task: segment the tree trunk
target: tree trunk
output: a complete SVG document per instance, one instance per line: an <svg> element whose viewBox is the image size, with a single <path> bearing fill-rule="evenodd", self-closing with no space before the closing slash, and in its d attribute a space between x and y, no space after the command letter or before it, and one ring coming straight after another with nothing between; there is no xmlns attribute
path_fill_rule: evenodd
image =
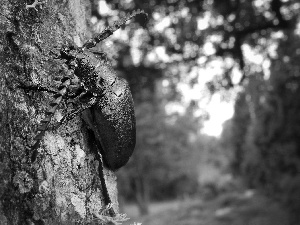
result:
<svg viewBox="0 0 300 225"><path fill-rule="evenodd" d="M39 123L44 118L44 114L53 98L48 92L25 90L18 85L38 85L56 91L60 80L66 73L62 68L63 62L54 58L49 52L56 47L60 47L67 42L73 42L80 47L90 35L88 23L90 15L89 1L83 0L43 0L38 1L2 0L0 7L0 86L0 119L1 123L0 144L0 194L1 198L0 215L1 224L108 224L110 220L114 221L125 219L119 214L113 218L109 216L105 203L98 172L98 163L88 144L88 136L79 116L57 129L47 131L38 150L38 156L35 162L31 164L32 147ZM118 212L116 181L115 175L110 171L104 168L104 175L114 211ZM55 123L71 109L65 104L60 104L51 124Z"/></svg>

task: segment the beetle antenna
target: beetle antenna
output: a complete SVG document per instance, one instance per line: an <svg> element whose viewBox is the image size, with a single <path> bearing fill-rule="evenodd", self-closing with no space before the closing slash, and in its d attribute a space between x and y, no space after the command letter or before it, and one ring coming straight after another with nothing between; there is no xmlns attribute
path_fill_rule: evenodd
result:
<svg viewBox="0 0 300 225"><path fill-rule="evenodd" d="M147 15L143 10L137 9L139 10L134 11L126 16L117 21L111 26L106 27L101 33L90 39L83 45L82 50L87 49L94 47L99 43L107 38L111 35L129 20L136 16L137 15L141 14L145 16L147 19Z"/></svg>

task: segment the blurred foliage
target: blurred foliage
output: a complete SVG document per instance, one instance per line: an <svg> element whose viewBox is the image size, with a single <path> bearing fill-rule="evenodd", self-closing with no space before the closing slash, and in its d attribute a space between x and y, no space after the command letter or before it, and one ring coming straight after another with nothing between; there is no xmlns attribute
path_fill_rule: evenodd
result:
<svg viewBox="0 0 300 225"><path fill-rule="evenodd" d="M243 104L242 110L236 110L235 115L231 122L233 125L231 138L227 139L235 150L235 156L239 157L239 166L235 169L245 176L249 184L253 187L263 187L270 195L275 196L286 204L291 212L291 218L296 225L300 220L299 216L300 204L300 185L299 181L300 163L300 104L299 100L300 94L300 72L299 68L300 52L300 41L298 36L295 36L294 32L285 32L285 38L279 42L276 59L272 59L270 67L270 78L266 80L261 79L261 74L253 75L246 86L244 91L240 93L239 101L236 102L236 108L239 104ZM243 140L240 144L232 139ZM244 119L244 123L239 122L240 117Z"/></svg>
<svg viewBox="0 0 300 225"><path fill-rule="evenodd" d="M95 18L94 25L97 31L126 13L138 8L143 9L148 13L148 21L142 16L137 17L134 23L130 23L111 39L114 44L108 47L113 55L115 65L121 76L125 77L130 83L136 105L137 127L137 144L135 153L127 166L120 171L120 193L128 199L137 200L146 214L148 198L159 199L177 197L199 191L204 184L218 183L207 178L224 176L230 158L232 173L246 179L250 187L260 187L287 204L295 221L299 220L296 216L300 209L299 156L300 115L299 60L300 51L299 42L299 16L300 3L296 0L163 0L151 0L147 1L133 0L123 1L109 0L103 1L91 0L94 6L92 13ZM225 123L222 136L219 140L200 134L200 130L206 117L205 111L201 109L199 102L204 95L234 89L237 94L234 117ZM205 91L201 90L191 98L187 100L182 89L182 83L192 88L201 86L206 81ZM184 110L167 111L171 104L183 106Z"/></svg>

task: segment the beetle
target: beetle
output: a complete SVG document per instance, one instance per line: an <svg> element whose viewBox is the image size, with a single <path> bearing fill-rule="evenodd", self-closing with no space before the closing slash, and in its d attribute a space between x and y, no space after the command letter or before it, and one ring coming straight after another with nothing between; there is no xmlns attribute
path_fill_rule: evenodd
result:
<svg viewBox="0 0 300 225"><path fill-rule="evenodd" d="M116 170L125 165L131 156L135 146L135 140L136 136L135 129L135 117L132 96L127 81L118 77L108 61L98 59L93 53L87 52L80 53L76 53L75 59L77 62L77 66L75 70L75 75L77 75L84 85L84 89L89 91L82 95L82 99L88 99L88 104L92 105L86 109L83 107L82 118L93 132L97 141L99 142L102 150L103 159L109 169Z"/></svg>
<svg viewBox="0 0 300 225"><path fill-rule="evenodd" d="M98 171L101 183L105 204L110 207L112 202L108 192L103 171L103 161L110 170L114 171L125 165L128 161L132 154L135 146L136 136L134 106L129 86L126 80L118 77L111 64L106 58L104 53L91 52L87 49L94 47L100 42L104 40L129 20L139 14L146 16L148 15L142 10L137 10L116 22L112 26L108 26L105 30L93 38L88 40L82 47L68 46L63 46L58 52L52 51L56 58L64 60L68 68L67 75L61 79L61 83L56 94L53 95L54 99L50 104L51 108L45 113L45 117L38 128L39 133L35 138L35 143L32 147L31 161L35 162L38 155L38 149L41 141L59 104L69 94L72 81L75 75L79 80L81 85L74 91L72 98L78 97L82 104L79 109L64 117L59 124L66 122L81 112L81 117L88 127L90 131L89 139L92 143L96 142L96 158L99 162ZM116 215L112 207L108 208L111 217Z"/></svg>
<svg viewBox="0 0 300 225"><path fill-rule="evenodd" d="M81 81L81 86L78 88L76 96L80 95L79 99L86 105L79 110L64 118L64 122L82 112L82 118L93 132L100 146L100 153L103 157L103 159L108 168L114 171L125 165L128 161L133 152L135 145L135 121L133 101L127 81L125 79L119 78L108 60L103 60L104 53L96 53L87 50L93 47L111 35L124 24L129 20L139 14L146 15L143 10L138 10L116 22L112 26L108 26L104 31L87 41L82 47L68 46L62 47L58 53L52 52L59 59L63 59L69 70L67 76L63 77L57 93L54 96L54 101L50 104L51 108L46 112L46 116L42 121L38 129L39 133L35 138L36 141L32 148L31 162L35 162L38 154L37 150L43 137L58 106L62 100L68 93L71 82L74 75Z"/></svg>

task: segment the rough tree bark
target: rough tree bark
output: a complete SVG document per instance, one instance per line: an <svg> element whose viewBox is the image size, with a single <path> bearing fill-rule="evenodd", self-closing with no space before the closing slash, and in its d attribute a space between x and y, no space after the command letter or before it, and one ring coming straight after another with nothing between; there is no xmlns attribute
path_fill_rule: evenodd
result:
<svg viewBox="0 0 300 225"><path fill-rule="evenodd" d="M55 46L59 47L68 40L79 46L90 36L89 25L90 8L88 0L23 0L2 0L0 7L0 88L0 119L1 123L0 138L0 194L1 198L0 213L1 224L109 224L111 220L115 221L125 219L119 214L112 219L105 208L98 172L98 164L91 149L92 145L87 142L88 138L86 130L79 116L56 130L47 131L40 146L38 160L33 165L30 159L31 147L34 143L33 137L37 134L37 127L53 99L50 93L38 91L30 91L19 88L19 84L32 85L40 85L54 90L59 83L58 81L65 75L61 61L52 59L50 52ZM110 171L105 169L104 173L114 210L118 212L116 181L115 175ZM55 114L53 120L57 122L61 117L67 113L70 107L63 103Z"/></svg>

